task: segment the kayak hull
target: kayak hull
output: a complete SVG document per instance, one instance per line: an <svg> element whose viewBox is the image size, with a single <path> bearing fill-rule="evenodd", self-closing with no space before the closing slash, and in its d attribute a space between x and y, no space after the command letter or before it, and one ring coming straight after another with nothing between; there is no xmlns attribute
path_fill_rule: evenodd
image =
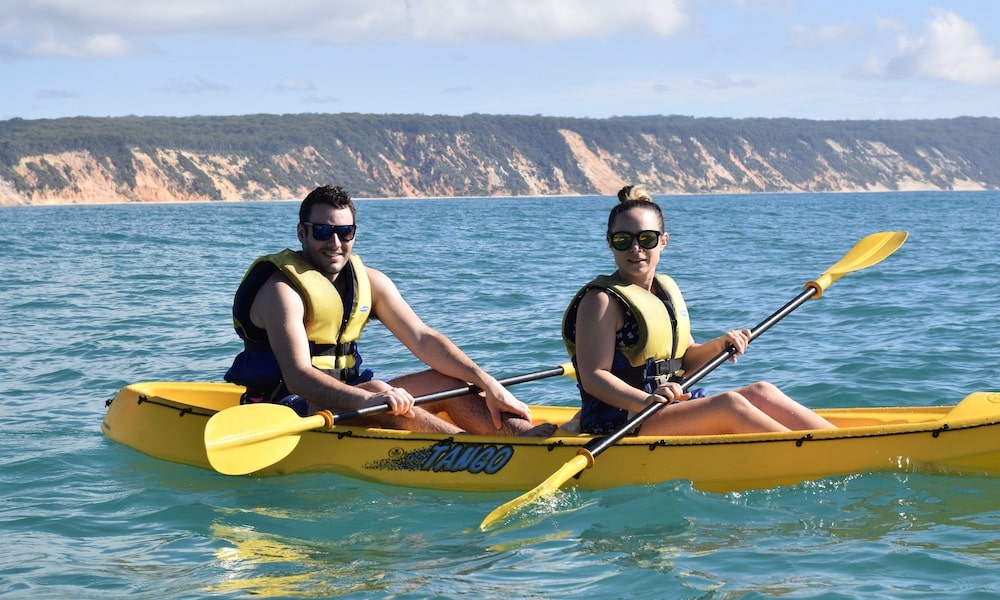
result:
<svg viewBox="0 0 1000 600"><path fill-rule="evenodd" d="M1000 392L975 392L954 406L825 409L817 411L840 428L826 431L679 437L649 436L626 437L600 454L595 464L566 485L589 489L687 480L700 490L720 492L765 488L861 472L892 471L966 475L1000 476ZM382 484L456 491L520 491L532 489L574 457L593 437L559 430L550 438L460 435L456 436L338 425L332 429L303 432L295 449L284 459L253 474L259 476L309 472L330 472ZM203 433L209 418L218 411L237 405L244 388L226 383L204 382L141 382L124 387L110 402L101 429L110 439L159 459L210 469ZM576 411L575 407L531 406L535 421L564 424Z"/></svg>

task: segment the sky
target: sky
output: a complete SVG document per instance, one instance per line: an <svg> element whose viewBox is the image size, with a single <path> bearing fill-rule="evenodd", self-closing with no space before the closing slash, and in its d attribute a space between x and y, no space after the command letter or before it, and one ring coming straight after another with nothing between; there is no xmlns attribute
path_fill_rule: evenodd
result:
<svg viewBox="0 0 1000 600"><path fill-rule="evenodd" d="M462 115L477 113L601 118L631 115L683 115L695 117L841 119L921 119L1000 115L1000 3L993 0L128 0L2 0L0 12L0 119L43 119L73 116L164 116L327 113Z"/></svg>

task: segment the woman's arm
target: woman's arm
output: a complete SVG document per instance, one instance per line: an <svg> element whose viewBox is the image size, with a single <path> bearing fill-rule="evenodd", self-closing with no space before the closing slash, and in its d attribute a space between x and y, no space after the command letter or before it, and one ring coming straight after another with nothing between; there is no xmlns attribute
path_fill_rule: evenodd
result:
<svg viewBox="0 0 1000 600"><path fill-rule="evenodd" d="M578 306L576 328L577 376L584 389L593 396L610 405L633 412L639 412L652 401L663 401L632 386L613 374L611 370L614 358L616 332L624 325L624 313L620 305L611 298L608 293L598 289L592 289L585 294Z"/></svg>
<svg viewBox="0 0 1000 600"><path fill-rule="evenodd" d="M690 341L683 360L683 367L686 373L694 372L709 361L725 351L731 346L737 350L730 360L733 364L737 362L737 356L744 352L750 340L750 329L740 329L729 331L719 337L700 344L694 342L693 337Z"/></svg>

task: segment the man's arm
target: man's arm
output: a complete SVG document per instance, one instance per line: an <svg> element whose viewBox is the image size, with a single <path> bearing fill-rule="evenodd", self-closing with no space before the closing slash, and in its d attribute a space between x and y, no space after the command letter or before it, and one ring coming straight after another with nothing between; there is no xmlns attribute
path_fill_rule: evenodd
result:
<svg viewBox="0 0 1000 600"><path fill-rule="evenodd" d="M348 385L313 367L304 322L305 305L303 299L283 275L275 272L260 289L251 308L251 319L254 324L265 329L282 374L284 381L290 392L300 395L315 404L334 410L358 408L373 404L371 392Z"/></svg>
<svg viewBox="0 0 1000 600"><path fill-rule="evenodd" d="M427 325L413 310L405 300L389 277L376 269L368 268L368 273L372 288L373 313L398 340L420 360L439 373L476 385L485 391L495 426L499 427L501 422L500 412L509 412L530 420L530 409L507 390L492 376L479 366L443 334Z"/></svg>

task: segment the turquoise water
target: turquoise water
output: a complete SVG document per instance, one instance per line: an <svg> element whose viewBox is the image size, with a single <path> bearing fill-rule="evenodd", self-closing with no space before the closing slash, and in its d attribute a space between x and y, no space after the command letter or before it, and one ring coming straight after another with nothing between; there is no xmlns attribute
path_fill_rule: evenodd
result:
<svg viewBox="0 0 1000 600"><path fill-rule="evenodd" d="M479 521L512 494L447 493L371 485L329 474L237 479L149 458L103 438L99 427L107 399L127 383L145 380L219 380L240 346L228 320L232 292L252 258L295 243L296 203L0 208L0 370L0 490L0 598L392 597L501 598L988 597L997 586L1000 563L1000 479L868 473L773 489L721 495L695 491L686 482L562 494L539 520L489 534L476 531ZM880 265L848 275L759 338L737 365L724 365L702 383L716 390L757 379L769 379L812 407L953 404L971 391L1000 389L999 225L995 216L1000 193L664 197L671 240L660 267L678 279L693 313L695 338L706 339L732 327L752 326L784 304L870 232L907 229L910 241ZM561 312L572 293L594 274L614 269L602 237L610 202L607 198L361 201L357 253L392 276L418 313L500 377L552 367L566 360L558 334ZM366 359L384 378L420 368L375 325L367 332ZM529 404L573 404L575 395L568 379L554 378L513 388Z"/></svg>

